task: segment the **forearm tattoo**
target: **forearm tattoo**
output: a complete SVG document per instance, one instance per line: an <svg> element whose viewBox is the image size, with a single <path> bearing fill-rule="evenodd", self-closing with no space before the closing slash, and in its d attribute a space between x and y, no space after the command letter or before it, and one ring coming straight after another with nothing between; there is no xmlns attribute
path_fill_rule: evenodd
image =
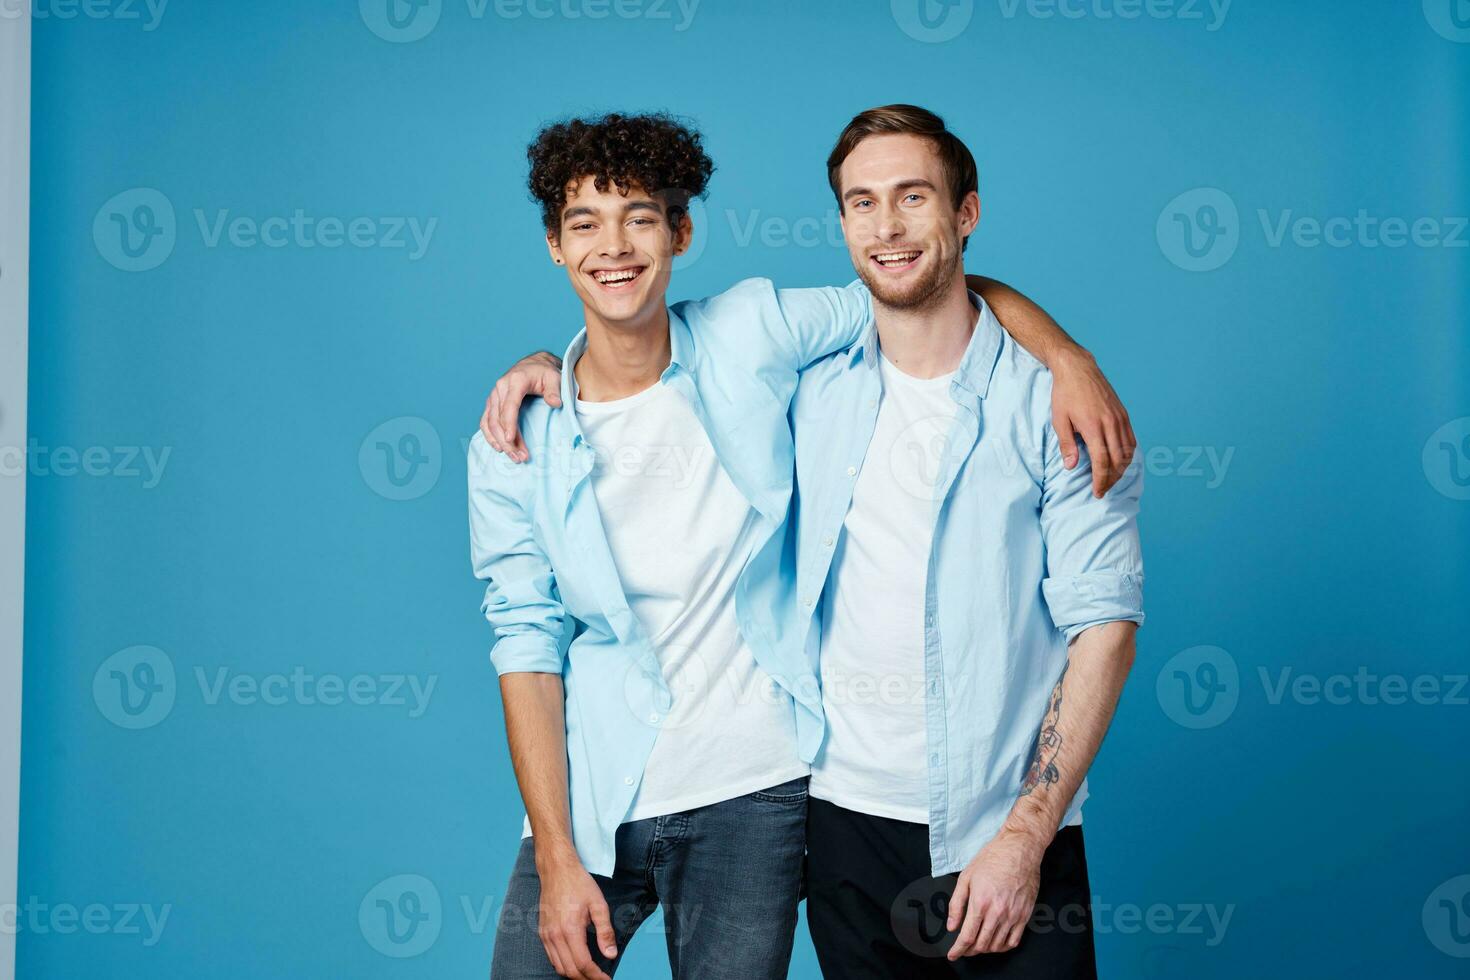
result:
<svg viewBox="0 0 1470 980"><path fill-rule="evenodd" d="M1066 671L1065 665L1062 674L1051 694L1049 706L1040 731L1034 759L1024 779L1020 795L1024 797L1040 786L1049 786L1059 781L1060 774L1055 762L1062 743L1062 738L1058 728L1062 698L1062 685Z"/></svg>

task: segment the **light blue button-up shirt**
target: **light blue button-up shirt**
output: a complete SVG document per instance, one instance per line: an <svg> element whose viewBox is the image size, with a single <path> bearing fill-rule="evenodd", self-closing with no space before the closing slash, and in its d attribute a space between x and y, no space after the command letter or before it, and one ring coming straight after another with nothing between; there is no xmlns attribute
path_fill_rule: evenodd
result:
<svg viewBox="0 0 1470 980"><path fill-rule="evenodd" d="M1102 500L1094 498L1086 457L1072 470L1065 469L1051 417L1051 374L1005 332L981 298L971 294L981 316L949 390L956 407L939 472L925 596L924 664L931 863L934 876L960 871L999 830L1017 799L1051 693L1066 664L1069 641L1091 626L1125 620L1141 623L1142 562L1136 523L1142 478L1136 462ZM804 371L793 405L797 460L798 601L792 630L805 633L811 660L820 646L821 615L815 615L883 397L876 329L869 329L859 342ZM1077 822L1088 789L1083 783L1062 823Z"/></svg>
<svg viewBox="0 0 1470 980"><path fill-rule="evenodd" d="M574 366L585 346L585 331L574 339L564 358L560 409L534 399L522 409L520 425L531 461L521 465L492 450L477 432L469 449L469 507L473 572L488 583L482 608L497 637L490 656L497 672L547 672L563 676L572 833L579 856L589 872L609 876L613 872L615 832L628 813L660 726L674 702L649 638L631 611L619 580L589 478L596 457L577 423ZM759 666L784 690L796 715L797 756L810 763L822 741L823 723L815 666L803 644L805 625L795 613L795 548L789 518L795 451L787 413L803 367L856 341L871 319L870 297L858 283L842 289L775 290L769 281L752 279L710 299L677 304L669 310L671 362L659 381L686 397L732 482L758 515L757 542L736 584L738 625ZM570 620L574 637L563 654L562 639Z"/></svg>

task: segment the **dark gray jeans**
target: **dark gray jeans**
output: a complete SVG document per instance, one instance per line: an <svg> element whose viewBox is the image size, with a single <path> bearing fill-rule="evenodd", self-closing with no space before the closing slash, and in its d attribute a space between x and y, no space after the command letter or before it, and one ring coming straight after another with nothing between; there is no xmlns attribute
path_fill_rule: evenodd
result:
<svg viewBox="0 0 1470 980"><path fill-rule="evenodd" d="M786 977L793 946L804 855L808 781L805 777L758 792L693 810L623 824L617 831L615 868L612 877L594 876L608 904L620 954L641 924L662 905L668 953L673 980L782 980ZM531 838L523 839L497 927L491 973L492 980L551 980L557 976L537 933L540 886ZM589 950L602 969L613 975L620 959L609 961L596 949L595 934L589 929Z"/></svg>

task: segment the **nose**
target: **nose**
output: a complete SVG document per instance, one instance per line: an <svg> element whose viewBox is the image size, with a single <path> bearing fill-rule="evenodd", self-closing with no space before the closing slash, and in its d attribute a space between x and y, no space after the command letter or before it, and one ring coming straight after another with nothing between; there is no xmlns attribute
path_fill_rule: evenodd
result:
<svg viewBox="0 0 1470 980"><path fill-rule="evenodd" d="M906 224L900 211L890 205L883 205L877 219L877 231L879 239L888 240L900 240L906 235Z"/></svg>
<svg viewBox="0 0 1470 980"><path fill-rule="evenodd" d="M599 255L604 258L618 258L630 254L632 250L631 243L625 227L621 222L611 222L605 229L599 242Z"/></svg>

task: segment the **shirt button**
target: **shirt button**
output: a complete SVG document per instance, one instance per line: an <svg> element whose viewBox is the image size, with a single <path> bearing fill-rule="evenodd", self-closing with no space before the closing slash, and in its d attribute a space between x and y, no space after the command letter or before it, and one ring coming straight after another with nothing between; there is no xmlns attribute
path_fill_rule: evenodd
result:
<svg viewBox="0 0 1470 980"><path fill-rule="evenodd" d="M834 538L830 536L825 537L823 542L825 547L832 547L834 543Z"/></svg>
<svg viewBox="0 0 1470 980"><path fill-rule="evenodd" d="M656 713L652 713L649 717L649 722L655 724L659 722L660 716Z"/></svg>
<svg viewBox="0 0 1470 980"><path fill-rule="evenodd" d="M847 475L851 478L857 474L857 467L849 466L846 471Z"/></svg>
<svg viewBox="0 0 1470 980"><path fill-rule="evenodd" d="M634 779L630 776L625 776L624 781L625 785L632 786L634 783Z"/></svg>
<svg viewBox="0 0 1470 980"><path fill-rule="evenodd" d="M867 408L874 408L878 405L876 399L869 399L867 402Z"/></svg>
<svg viewBox="0 0 1470 980"><path fill-rule="evenodd" d="M802 602L803 605L809 608L813 606L813 601L811 597L803 597Z"/></svg>
<svg viewBox="0 0 1470 980"><path fill-rule="evenodd" d="M934 618L932 615L928 615L925 620L926 626L929 627L933 627L934 623Z"/></svg>

